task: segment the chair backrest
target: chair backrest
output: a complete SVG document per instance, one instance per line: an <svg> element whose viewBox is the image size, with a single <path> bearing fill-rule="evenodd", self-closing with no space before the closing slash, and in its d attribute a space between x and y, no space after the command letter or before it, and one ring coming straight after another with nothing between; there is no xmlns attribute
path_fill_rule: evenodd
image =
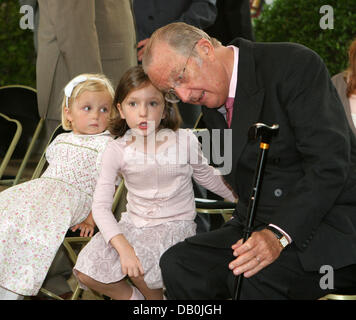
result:
<svg viewBox="0 0 356 320"><path fill-rule="evenodd" d="M21 124L23 129L22 135L14 152L13 157L18 159L23 158L30 143L40 119L37 101L37 93L35 89L26 86L18 85L0 86L0 112L11 118L18 120ZM0 137L7 136L7 127L0 129Z"/></svg>
<svg viewBox="0 0 356 320"><path fill-rule="evenodd" d="M56 127L56 128L53 132L45 148L37 165L35 169L31 179L39 178L42 173L45 166L47 162L45 156L48 145L60 134L65 132L69 132L64 130L61 124Z"/></svg>
<svg viewBox="0 0 356 320"><path fill-rule="evenodd" d="M1 136L0 142L0 146L1 154L3 154L0 165L0 179L2 178L6 168L9 162L19 140L22 132L22 127L19 121L11 118L5 115L0 112L0 128L7 128L8 137Z"/></svg>

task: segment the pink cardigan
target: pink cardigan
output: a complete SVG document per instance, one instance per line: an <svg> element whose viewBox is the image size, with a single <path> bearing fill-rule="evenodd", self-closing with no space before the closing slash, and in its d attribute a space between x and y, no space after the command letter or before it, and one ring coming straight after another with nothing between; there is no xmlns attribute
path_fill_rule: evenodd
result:
<svg viewBox="0 0 356 320"><path fill-rule="evenodd" d="M125 185L128 191L127 198L127 216L136 227L148 227L176 220L194 220L196 214L193 187L191 178L193 177L197 183L226 199L230 201L236 201L231 191L224 183L218 170L208 165L206 159L203 155L198 140L190 130L180 129L175 132L165 129L157 133L162 137L167 136L168 141L163 144L154 152L142 152L142 148L139 143L128 144L127 141L131 141L132 135L131 130L123 137L109 142L103 156L101 172L95 190L92 207L94 219L106 242L109 242L111 238L120 233L116 220L111 210L118 172L124 177Z"/></svg>

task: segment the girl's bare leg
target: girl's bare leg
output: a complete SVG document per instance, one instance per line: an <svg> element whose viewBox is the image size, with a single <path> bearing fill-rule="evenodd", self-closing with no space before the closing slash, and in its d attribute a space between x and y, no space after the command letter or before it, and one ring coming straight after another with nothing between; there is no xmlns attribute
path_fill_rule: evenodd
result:
<svg viewBox="0 0 356 320"><path fill-rule="evenodd" d="M131 277L130 279L144 296L145 296L146 300L163 300L163 289L152 289L148 288L143 278L144 277Z"/></svg>
<svg viewBox="0 0 356 320"><path fill-rule="evenodd" d="M93 290L110 297L116 300L129 300L132 295L133 291L131 285L127 282L125 278L117 282L113 283L106 284L98 281L76 270L76 275L80 281L86 286Z"/></svg>

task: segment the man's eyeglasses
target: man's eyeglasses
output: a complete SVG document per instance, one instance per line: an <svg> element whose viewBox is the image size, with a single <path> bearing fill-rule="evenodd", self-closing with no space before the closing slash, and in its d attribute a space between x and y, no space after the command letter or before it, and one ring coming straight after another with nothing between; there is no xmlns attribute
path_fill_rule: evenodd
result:
<svg viewBox="0 0 356 320"><path fill-rule="evenodd" d="M184 78L184 73L185 73L188 62L191 56L198 41L197 40L194 44L183 68L182 71L175 82L174 86L168 90L168 91L165 95L165 100L168 102L173 103L177 103L181 100L180 99L177 95L175 88L179 86Z"/></svg>

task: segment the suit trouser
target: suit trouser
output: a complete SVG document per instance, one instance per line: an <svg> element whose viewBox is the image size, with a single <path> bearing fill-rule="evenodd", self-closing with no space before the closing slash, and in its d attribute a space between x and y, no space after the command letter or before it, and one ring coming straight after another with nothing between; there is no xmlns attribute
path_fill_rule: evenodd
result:
<svg viewBox="0 0 356 320"><path fill-rule="evenodd" d="M235 225L227 225L217 230L190 238L173 246L162 255L160 265L168 299L228 299L233 297L235 277L227 265L236 258L232 255L232 249L228 247L224 248L212 246L207 237L225 237L228 231L236 236L236 241L242 237L242 228ZM240 299L318 299L334 290L328 289L323 289L320 284L320 280L325 275L318 272L308 272L304 271L298 257L296 247L292 244L284 249L277 260L250 278L244 278ZM334 271L333 285L335 289L356 286L356 264Z"/></svg>

